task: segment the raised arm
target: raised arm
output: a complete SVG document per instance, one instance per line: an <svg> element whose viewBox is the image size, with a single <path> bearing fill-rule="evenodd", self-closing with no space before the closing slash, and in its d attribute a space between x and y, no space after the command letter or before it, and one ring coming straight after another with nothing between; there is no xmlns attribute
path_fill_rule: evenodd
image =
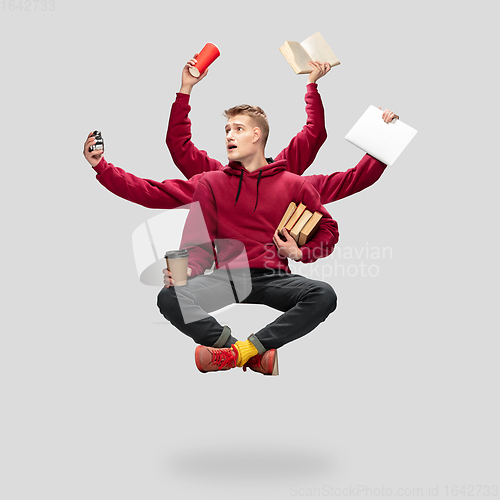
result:
<svg viewBox="0 0 500 500"><path fill-rule="evenodd" d="M166 136L166 143L174 163L187 178L191 178L192 176L203 172L222 169L223 165L218 161L209 157L206 151L199 150L192 141L191 126L191 121L189 117L189 113L191 109L189 102L191 92L195 84L199 83L208 74L208 69L198 78L192 76L189 72L189 68L195 64L197 53L194 58L187 62L182 71L182 77L181 88L172 106Z"/></svg>
<svg viewBox="0 0 500 500"><path fill-rule="evenodd" d="M300 175L312 164L320 148L327 138L325 123L324 109L320 95L317 89L317 80L328 73L332 67L327 63L323 63L315 62L310 64L314 67L313 72L309 74L305 98L307 119L306 124L298 134L294 137L286 148L276 156L276 161L286 159L287 161L287 170Z"/></svg>

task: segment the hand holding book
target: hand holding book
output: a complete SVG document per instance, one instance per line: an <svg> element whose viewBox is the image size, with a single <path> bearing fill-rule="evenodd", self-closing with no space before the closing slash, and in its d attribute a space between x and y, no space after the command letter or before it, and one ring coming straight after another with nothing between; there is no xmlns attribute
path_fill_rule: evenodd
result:
<svg viewBox="0 0 500 500"><path fill-rule="evenodd" d="M308 79L308 83L316 83L320 78L324 76L330 71L332 66L329 62L310 61L309 64L314 70L309 74Z"/></svg>
<svg viewBox="0 0 500 500"><path fill-rule="evenodd" d="M296 242L289 234L287 230L283 228L281 233L285 239L285 240L282 239L276 230L273 237L273 241L277 248L278 254L282 257L286 258L290 258L297 261L302 258L302 252L298 246Z"/></svg>
<svg viewBox="0 0 500 500"><path fill-rule="evenodd" d="M332 67L340 64L340 62L331 49L321 34L318 32L300 43L293 41L285 41L283 45L279 49L289 63L296 74L308 74L312 72L310 61L324 61L329 63L330 67Z"/></svg>

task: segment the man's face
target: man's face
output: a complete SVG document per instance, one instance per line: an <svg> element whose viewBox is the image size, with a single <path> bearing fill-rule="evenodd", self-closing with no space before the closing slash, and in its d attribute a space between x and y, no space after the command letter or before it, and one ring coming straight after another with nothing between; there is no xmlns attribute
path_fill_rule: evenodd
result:
<svg viewBox="0 0 500 500"><path fill-rule="evenodd" d="M225 128L226 136L226 144L228 159L230 161L243 161L253 155L258 151L257 142L260 136L260 131L253 121L252 118L246 115L237 115L234 117L229 118Z"/></svg>

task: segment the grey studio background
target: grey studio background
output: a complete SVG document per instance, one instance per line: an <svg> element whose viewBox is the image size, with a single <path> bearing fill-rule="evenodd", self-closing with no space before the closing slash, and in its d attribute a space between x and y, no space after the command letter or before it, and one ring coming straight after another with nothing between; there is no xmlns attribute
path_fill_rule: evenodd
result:
<svg viewBox="0 0 500 500"><path fill-rule="evenodd" d="M3 297L0 358L2 499L192 499L324 497L417 498L456 496L493 496L499 485L498 327L495 307L498 300L498 71L496 65L498 3L493 1L261 2L38 2L4 0L0 6L2 54L2 255ZM307 174L328 173L353 167L363 154L343 138L369 104L392 109L419 132L411 144L372 188L327 207L339 224L340 243L332 256L300 270L330 282L339 296L338 310L310 335L281 349L279 378L238 371L201 375L194 366L194 344L168 324L156 309L157 289L138 282L130 236L140 224L159 213L122 200L101 187L81 152L89 130L102 130L108 161L141 177L160 180L179 177L164 142L167 122L184 63L209 40L219 45L222 54L191 96L194 143L222 162L225 158L222 110L245 101L265 108L272 128L266 153L275 156L305 124L304 99L306 76L296 76L277 48L286 40L301 41L319 30L342 62L319 82L329 137ZM277 315L271 309L235 306L224 317L241 339Z"/></svg>

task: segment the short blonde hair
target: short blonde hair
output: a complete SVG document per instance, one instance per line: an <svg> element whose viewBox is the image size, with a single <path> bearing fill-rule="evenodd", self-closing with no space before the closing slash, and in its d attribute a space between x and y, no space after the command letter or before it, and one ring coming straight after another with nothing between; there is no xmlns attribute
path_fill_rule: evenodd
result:
<svg viewBox="0 0 500 500"><path fill-rule="evenodd" d="M269 133L269 125L266 113L261 108L257 106L253 106L246 104L235 106L224 111L224 115L227 119L232 118L238 115L245 115L251 117L255 123L257 127L261 130L263 142L264 147L265 146Z"/></svg>

